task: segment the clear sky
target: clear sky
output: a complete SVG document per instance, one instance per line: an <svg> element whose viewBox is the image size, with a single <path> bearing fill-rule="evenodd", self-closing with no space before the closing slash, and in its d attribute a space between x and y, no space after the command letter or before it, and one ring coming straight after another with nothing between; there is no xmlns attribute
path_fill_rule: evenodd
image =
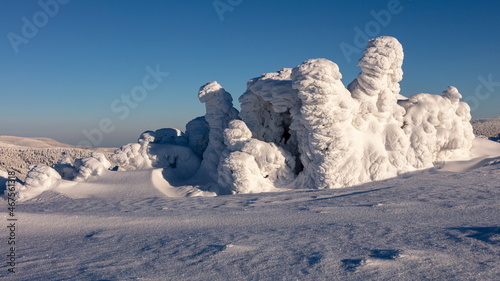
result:
<svg viewBox="0 0 500 281"><path fill-rule="evenodd" d="M327 58L339 64L345 86L349 84L360 70L356 65L366 38L387 35L396 37L403 45L405 56L403 68L405 73L401 86L403 96L423 92L439 94L450 85L456 86L473 109L473 119L500 116L500 1L418 0L312 1L270 0L170 0L146 1L48 0L34 1L0 0L0 92L1 96L0 135L47 137L72 144L88 141L103 146L118 146L135 141L143 131L175 126L184 131L186 122L204 114L204 105L198 102L197 91L205 83L216 80L232 94L239 109L237 99L246 90L246 81L263 73L296 66L308 58Z"/></svg>

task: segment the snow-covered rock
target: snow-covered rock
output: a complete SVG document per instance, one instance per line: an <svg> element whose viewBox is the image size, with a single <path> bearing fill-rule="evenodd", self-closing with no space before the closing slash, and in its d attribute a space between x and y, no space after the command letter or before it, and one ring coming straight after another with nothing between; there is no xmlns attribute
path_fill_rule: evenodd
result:
<svg viewBox="0 0 500 281"><path fill-rule="evenodd" d="M298 159L298 147L296 132L289 129L292 122L291 111L298 110L299 104L299 100L296 91L292 87L292 82L291 78L292 68L284 68L277 72L273 73L266 73L257 78L251 79L247 84L247 90L239 99L241 106L240 118L245 122L252 133L253 137L266 142L273 142L288 151ZM300 161L295 164L296 169L302 169Z"/></svg>
<svg viewBox="0 0 500 281"><path fill-rule="evenodd" d="M111 156L112 161L119 166L122 170L132 170L149 168L153 167L151 161L147 152L148 147L145 145L137 143L131 143L123 146L114 152L116 153Z"/></svg>
<svg viewBox="0 0 500 281"><path fill-rule="evenodd" d="M151 159L153 167L164 168L169 171L169 174L182 179L188 178L194 176L201 164L201 159L193 150L188 147L184 146L168 144L153 144L150 144L148 152L150 160Z"/></svg>

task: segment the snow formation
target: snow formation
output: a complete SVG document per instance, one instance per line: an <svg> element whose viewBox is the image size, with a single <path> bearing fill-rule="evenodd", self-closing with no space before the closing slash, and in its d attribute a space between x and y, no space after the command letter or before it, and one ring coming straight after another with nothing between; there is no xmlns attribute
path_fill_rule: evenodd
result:
<svg viewBox="0 0 500 281"><path fill-rule="evenodd" d="M418 169L430 168L449 159L468 158L474 136L470 122L470 107L459 99L463 96L451 85L440 95L420 93L406 98L400 94L400 82L403 76L402 66L404 55L402 45L393 37L383 36L370 40L358 64L362 71L346 88L341 80L342 76L337 64L326 59L310 59L292 69L286 68L274 73L267 73L248 82L246 92L240 97L241 113L234 108L231 95L215 81L200 87L198 99L206 105L206 115L191 120L186 126L186 133L174 128L168 128L144 132L136 143L124 145L110 158L117 170L137 170L163 168L162 176L169 182L187 181L200 190L220 194L251 193L294 188L311 188L320 189L345 187L376 180L380 180ZM73 168L70 161L62 162L55 168L66 178L70 179L73 171L76 180L84 180L91 176L99 175L112 166L102 154L95 153L90 157L76 160Z"/></svg>
<svg viewBox="0 0 500 281"><path fill-rule="evenodd" d="M59 173L51 167L44 164L35 164L30 166L30 170L27 175L25 181L24 185L18 191L18 199L22 200L30 197L31 193L34 191L39 193L43 191L48 190L55 185L62 179Z"/></svg>
<svg viewBox="0 0 500 281"><path fill-rule="evenodd" d="M90 157L88 157L81 159L77 159L75 162L75 167L78 171L77 176L76 174L75 180L82 181L87 179L92 176L97 176L101 175L110 168L111 164L107 159L103 153L97 152L93 152Z"/></svg>
<svg viewBox="0 0 500 281"><path fill-rule="evenodd" d="M200 88L198 95L199 100L206 105L206 112L205 119L209 126L208 143L203 155L203 160L200 173L201 172L205 173L217 181L217 168L221 160L222 152L225 148L224 141L224 129L227 128L230 121L238 118L238 111L233 107L232 100L232 96L221 87L218 83L214 81L205 85Z"/></svg>
<svg viewBox="0 0 500 281"><path fill-rule="evenodd" d="M460 101L461 95L455 87L450 86L442 95L418 94L402 101L399 83L402 79L403 48L395 38L384 36L370 40L360 61L361 73L346 89L340 80L342 76L337 65L325 59L308 60L293 69L283 69L278 72L265 74L249 81L247 91L240 97L241 107L240 117L250 130L254 139L274 144L296 159L285 163L296 163L291 167L294 180L283 183L273 183L273 187L318 188L337 188L392 177L413 170L433 167L437 163L456 157L467 158L474 138L470 122L470 110L467 104ZM224 166L230 172L220 168L219 178L232 177L253 174L246 179L254 183L257 172L248 173L253 165L237 165L234 160L235 156L246 157L240 149L231 152ZM250 192L233 186L231 192ZM240 178L234 182L244 182Z"/></svg>
<svg viewBox="0 0 500 281"><path fill-rule="evenodd" d="M240 120L232 120L224 131L224 142L227 148L223 152L221 160L218 167L218 182L224 192L231 193L253 193L276 190L276 186L282 186L291 182L294 178L293 170L295 163L292 155L273 143L261 141L251 137L253 135L244 122Z"/></svg>

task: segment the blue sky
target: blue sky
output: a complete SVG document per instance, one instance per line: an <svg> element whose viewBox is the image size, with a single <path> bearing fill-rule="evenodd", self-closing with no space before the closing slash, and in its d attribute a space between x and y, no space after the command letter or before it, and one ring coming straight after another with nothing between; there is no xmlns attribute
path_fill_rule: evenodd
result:
<svg viewBox="0 0 500 281"><path fill-rule="evenodd" d="M2 109L0 115L0 135L48 137L74 145L84 141L104 146L116 146L135 141L142 131L174 126L184 131L185 122L204 114L204 105L198 102L197 91L205 83L216 80L232 94L238 108L237 98L246 90L246 81L263 73L296 66L306 59L324 57L339 64L345 86L354 79L360 69L356 65L364 36L373 37L384 35L394 36L402 43L405 51L404 76L401 86L403 96L423 92L438 94L450 85L456 86L473 108L473 119L500 116L500 1L435 1L431 0L337 1L186 0L164 1L142 1L52 0L30 1L0 0L0 63L0 89ZM129 95L140 87L148 73L147 66L169 75L147 80L150 90L132 105L121 100L123 95Z"/></svg>

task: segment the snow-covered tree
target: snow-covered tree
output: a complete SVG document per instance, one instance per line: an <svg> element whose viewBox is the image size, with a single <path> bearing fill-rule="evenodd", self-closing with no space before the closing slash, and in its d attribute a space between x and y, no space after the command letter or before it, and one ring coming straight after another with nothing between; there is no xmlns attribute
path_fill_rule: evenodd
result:
<svg viewBox="0 0 500 281"><path fill-rule="evenodd" d="M36 190L39 193L49 189L53 186L57 184L61 179L59 173L52 168L44 164L35 164L30 166L30 170L27 174L24 185L18 191L18 199L22 200L29 197L29 193Z"/></svg>
<svg viewBox="0 0 500 281"><path fill-rule="evenodd" d="M353 97L359 102L359 108L355 113L353 124L357 129L363 133L361 140L363 144L358 148L364 151L364 157L361 181L376 180L396 175L398 171L405 171L407 166L406 155L409 145L408 138L402 129L403 123L404 108L398 105L397 101L401 98L399 84L403 75L402 66L404 55L402 46L395 37L382 36L369 41L366 49L358 64L361 68L361 72L353 82L347 86Z"/></svg>
<svg viewBox="0 0 500 281"><path fill-rule="evenodd" d="M74 159L66 154L67 153L63 152L62 156L54 166L53 168L61 175L62 179L69 180L73 180L76 176L78 172L78 171L74 166Z"/></svg>
<svg viewBox="0 0 500 281"><path fill-rule="evenodd" d="M195 118L186 124L186 135L188 139L188 146L201 158L208 145L209 137L209 133L210 129L208 124L203 116Z"/></svg>
<svg viewBox="0 0 500 281"><path fill-rule="evenodd" d="M91 156L86 158L80 159L75 160L75 166L78 170L78 174L76 176L75 181L82 181L87 179L92 176L97 176L101 175L110 168L111 164L107 159L103 153L97 152L93 152Z"/></svg>
<svg viewBox="0 0 500 281"><path fill-rule="evenodd" d="M342 77L336 64L326 59L311 59L293 69L292 75L293 87L297 92L301 105L299 111L292 111L292 130L296 131L299 148L300 158L305 170L298 176L303 178L303 184L312 185L316 188L329 188L340 187L357 183L357 178L359 163L357 163L354 143L356 142L352 121L357 105L341 81Z"/></svg>
<svg viewBox="0 0 500 281"><path fill-rule="evenodd" d="M345 87L337 64L326 59L307 60L293 69L287 68L252 79L247 84L247 91L238 99L241 103L241 114L233 107L231 95L215 81L201 87L198 93L199 100L206 105L206 115L188 122L185 133L173 127L144 132L136 143L122 146L111 158L121 169L139 169L162 168L166 178L199 180L203 190L215 191L219 194L250 193L275 190L279 188L338 188L391 177L413 170L433 167L437 163L451 159L468 157L474 136L470 122L470 109L457 89L451 86L439 95L419 93L408 98L401 96L399 83L402 79L403 47L394 37L383 36L370 40L358 64L362 70L354 81ZM93 153L91 157L80 159L75 162L77 181L100 174L110 166L103 154ZM66 159L56 166L66 179L71 176L71 160ZM50 170L40 168L45 173L50 174Z"/></svg>
<svg viewBox="0 0 500 281"><path fill-rule="evenodd" d="M202 172L211 177L216 181L217 179L217 168L220 161L222 152L225 149L223 131L228 127L228 124L231 120L238 119L238 111L233 107L231 95L227 92L215 81L214 81L201 87L198 94L199 100L206 105L206 112L205 119L209 126L208 144L203 154L203 160L201 166Z"/></svg>
<svg viewBox="0 0 500 281"><path fill-rule="evenodd" d="M460 156L467 157L472 144L474 136L470 122L470 107L465 103L460 101L461 95L455 87L450 86L440 95L434 95L422 93L410 96L408 100L399 103L405 107L406 111L404 118L404 129L406 133L410 138L411 146L408 152L408 162L414 167L418 169L432 167L434 163L446 160L454 156Z"/></svg>
<svg viewBox="0 0 500 281"><path fill-rule="evenodd" d="M227 147L223 154L221 161L218 167L218 182L222 188L222 193L254 193L274 190L278 187L282 187L290 183L295 177L293 173L295 162L291 154L278 147L273 143L266 142L253 138L251 132L243 121L237 120L233 120L228 124L228 128L224 130L224 141Z"/></svg>

